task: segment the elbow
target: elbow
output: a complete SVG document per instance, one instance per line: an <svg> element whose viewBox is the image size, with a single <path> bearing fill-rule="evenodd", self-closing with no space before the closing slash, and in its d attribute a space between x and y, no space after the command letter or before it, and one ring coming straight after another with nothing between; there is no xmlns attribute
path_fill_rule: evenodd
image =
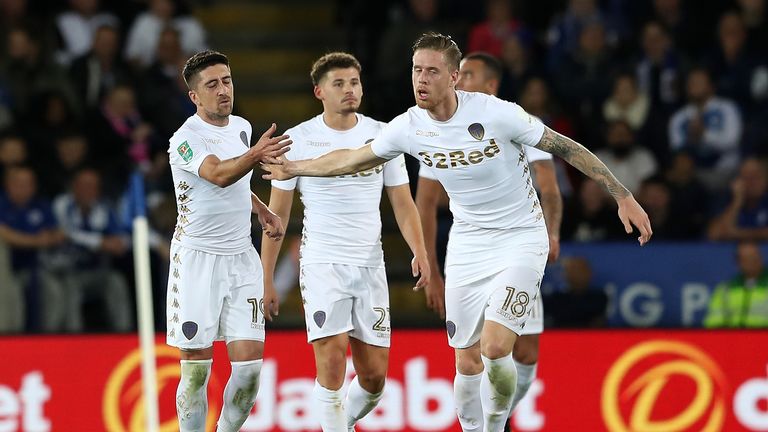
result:
<svg viewBox="0 0 768 432"><path fill-rule="evenodd" d="M213 183L217 186L221 188L225 188L233 184L235 182L230 177L226 176L217 176L213 178Z"/></svg>

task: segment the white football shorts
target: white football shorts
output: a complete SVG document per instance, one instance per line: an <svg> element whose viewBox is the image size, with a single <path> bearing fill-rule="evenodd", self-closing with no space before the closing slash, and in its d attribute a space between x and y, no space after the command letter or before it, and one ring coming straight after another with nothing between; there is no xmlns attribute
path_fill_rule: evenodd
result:
<svg viewBox="0 0 768 432"><path fill-rule="evenodd" d="M261 262L257 253L253 247L244 252L234 255L216 255L184 247L174 242L170 248L171 257L167 293L167 344L182 349L201 349L209 347L217 340L248 340L265 341L265 322L263 310L263 278Z"/></svg>
<svg viewBox="0 0 768 432"><path fill-rule="evenodd" d="M347 333L349 336L371 345L389 348L391 335L388 288L385 269L381 267L363 267L341 264L318 264L301 265L300 274L300 284L309 343L324 337Z"/></svg>
<svg viewBox="0 0 768 432"><path fill-rule="evenodd" d="M467 348L479 341L483 325L486 320L497 322L519 335L542 333L543 326L539 288L543 276L548 254L548 240L544 230L487 230L473 228L469 237L463 232L452 231L448 250L445 291L446 301L446 327L450 346L456 348ZM539 319L531 323L534 315Z"/></svg>

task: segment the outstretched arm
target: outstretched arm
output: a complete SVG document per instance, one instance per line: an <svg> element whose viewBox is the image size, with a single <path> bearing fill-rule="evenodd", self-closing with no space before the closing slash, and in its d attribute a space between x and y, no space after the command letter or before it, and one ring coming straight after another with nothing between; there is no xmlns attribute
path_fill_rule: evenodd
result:
<svg viewBox="0 0 768 432"><path fill-rule="evenodd" d="M649 241L652 234L652 230L648 216L629 191L619 182L602 161L582 145L569 138L546 127L544 133L536 148L549 152L562 158L586 175L601 184L615 199L619 208L619 216L628 234L632 232L632 225L638 228L640 234L638 240L642 246Z"/></svg>
<svg viewBox="0 0 768 432"><path fill-rule="evenodd" d="M269 173L262 176L265 180L285 180L298 176L321 177L330 177L348 174L352 174L381 165L388 160L379 157L372 151L371 144L355 149L341 149L333 151L315 159L295 161L282 160L282 164L265 164L261 167Z"/></svg>

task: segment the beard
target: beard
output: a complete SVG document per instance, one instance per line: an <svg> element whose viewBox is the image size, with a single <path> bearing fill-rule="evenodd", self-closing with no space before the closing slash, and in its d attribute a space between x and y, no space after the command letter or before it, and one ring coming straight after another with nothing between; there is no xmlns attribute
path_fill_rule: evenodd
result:
<svg viewBox="0 0 768 432"><path fill-rule="evenodd" d="M422 100L418 98L418 95L415 95L415 101L417 106L422 109L429 110L433 108L437 105L437 102L432 99Z"/></svg>
<svg viewBox="0 0 768 432"><path fill-rule="evenodd" d="M233 110L232 107L232 103L226 108L219 108L215 111L206 111L207 116L214 120L223 120L227 118L231 115Z"/></svg>

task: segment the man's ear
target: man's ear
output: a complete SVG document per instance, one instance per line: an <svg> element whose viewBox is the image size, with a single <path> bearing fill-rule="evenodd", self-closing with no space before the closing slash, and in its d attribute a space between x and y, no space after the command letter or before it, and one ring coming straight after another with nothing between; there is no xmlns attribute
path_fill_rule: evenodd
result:
<svg viewBox="0 0 768 432"><path fill-rule="evenodd" d="M319 100L323 101L322 94L322 90L319 85L315 85L313 89L314 96Z"/></svg>

